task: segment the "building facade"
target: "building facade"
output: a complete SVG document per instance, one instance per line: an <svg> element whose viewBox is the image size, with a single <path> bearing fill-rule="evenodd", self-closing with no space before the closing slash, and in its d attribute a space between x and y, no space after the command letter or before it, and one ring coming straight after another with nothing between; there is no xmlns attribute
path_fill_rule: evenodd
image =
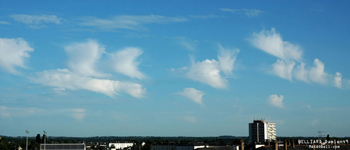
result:
<svg viewBox="0 0 350 150"><path fill-rule="evenodd" d="M107 143L106 146L107 149L110 150L126 149L129 149L127 148L131 149L133 147L134 143Z"/></svg>
<svg viewBox="0 0 350 150"><path fill-rule="evenodd" d="M269 140L271 141L276 140L276 124L274 123L269 123L265 120L261 119L262 120L256 120L254 119L253 123L249 123L249 139L248 144L257 143L263 143L267 141L265 140Z"/></svg>

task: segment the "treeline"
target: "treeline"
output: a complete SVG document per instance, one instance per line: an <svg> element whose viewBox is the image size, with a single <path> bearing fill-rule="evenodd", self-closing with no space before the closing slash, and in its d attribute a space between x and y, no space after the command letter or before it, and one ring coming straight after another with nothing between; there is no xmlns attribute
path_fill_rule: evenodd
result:
<svg viewBox="0 0 350 150"><path fill-rule="evenodd" d="M247 142L249 137L222 136L216 137L165 137L143 136L129 136L127 137L109 136L81 137L53 137L50 136L46 138L46 143L80 143L84 142L87 144L91 144L93 145L97 143L104 144L102 143L117 142L132 142L137 145L141 145L145 141L145 150L151 145L189 145L199 143L214 145L234 145L239 144L241 139ZM0 150L11 150L19 147L26 148L26 137L18 137L0 136L2 138L0 144ZM39 149L40 143L44 143L44 136L40 136L40 133L35 137L28 137L28 149Z"/></svg>
<svg viewBox="0 0 350 150"><path fill-rule="evenodd" d="M48 137L45 140L45 135L41 137L39 133L36 137L28 137L28 149L39 149L40 143L44 143L44 138L46 143L80 143L84 142L87 144L92 144L100 143L100 144L112 142L132 142L139 146L144 142L146 144L143 149L148 149L150 145L186 145L197 144L220 145L240 145L240 140L243 140L246 145L248 142L248 137L243 137L229 136L207 137L181 137L183 136L175 137L165 137L143 136L129 136L125 137L113 136L106 136L84 137ZM26 136L19 137L1 136L0 143L0 150L10 150L18 148L19 146L25 149L26 145ZM299 140L322 139L326 139L326 137L277 137L278 141L282 141L285 139L289 140L290 139ZM350 139L350 137L328 137L329 139L340 140Z"/></svg>

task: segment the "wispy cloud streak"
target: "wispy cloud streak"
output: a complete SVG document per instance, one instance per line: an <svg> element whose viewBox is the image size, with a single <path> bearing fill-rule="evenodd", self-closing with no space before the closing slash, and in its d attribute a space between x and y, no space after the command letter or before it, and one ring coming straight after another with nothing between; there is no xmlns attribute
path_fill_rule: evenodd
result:
<svg viewBox="0 0 350 150"><path fill-rule="evenodd" d="M137 30L142 30L147 29L143 26L146 24L156 23L161 24L175 22L184 22L189 20L185 17L168 17L156 15L137 16L127 15L124 15L120 16L114 16L108 19L105 19L93 17L86 17L81 19L81 21L80 25L87 26L97 27L101 29L118 29Z"/></svg>
<svg viewBox="0 0 350 150"><path fill-rule="evenodd" d="M36 15L18 14L17 14L9 16L11 17L16 21L29 25L29 27L34 28L39 28L46 27L46 26L42 24L46 24L45 23L61 24L61 22L63 19L58 17L54 15Z"/></svg>
<svg viewBox="0 0 350 150"><path fill-rule="evenodd" d="M263 14L263 11L256 9L232 9L226 8L222 8L219 10L233 13L244 14L249 17L256 17L260 15L262 12Z"/></svg>

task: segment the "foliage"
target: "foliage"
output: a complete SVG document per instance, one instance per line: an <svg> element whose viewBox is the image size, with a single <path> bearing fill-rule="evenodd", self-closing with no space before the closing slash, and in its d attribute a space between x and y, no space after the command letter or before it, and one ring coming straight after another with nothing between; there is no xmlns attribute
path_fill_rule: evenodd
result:
<svg viewBox="0 0 350 150"><path fill-rule="evenodd" d="M8 146L8 142L6 138L2 138L1 140L0 138L0 149L3 150L9 150Z"/></svg>
<svg viewBox="0 0 350 150"><path fill-rule="evenodd" d="M36 139L36 143L41 143L41 141L40 134L37 134Z"/></svg>

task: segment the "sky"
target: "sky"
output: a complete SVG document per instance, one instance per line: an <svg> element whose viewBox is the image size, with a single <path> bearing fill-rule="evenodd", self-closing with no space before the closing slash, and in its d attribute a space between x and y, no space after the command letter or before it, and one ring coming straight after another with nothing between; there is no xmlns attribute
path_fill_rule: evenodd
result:
<svg viewBox="0 0 350 150"><path fill-rule="evenodd" d="M263 119L276 124L277 136L319 136L318 131L325 131L321 134L341 137L350 136L349 100L350 96L350 18L350 2L325 0L315 1L201 1L197 0L189 1L89 1L0 1L0 135L13 136L26 136L25 130L29 131L29 136L35 136L46 131L48 136L216 136L224 135L248 136L248 126L254 119Z"/></svg>

